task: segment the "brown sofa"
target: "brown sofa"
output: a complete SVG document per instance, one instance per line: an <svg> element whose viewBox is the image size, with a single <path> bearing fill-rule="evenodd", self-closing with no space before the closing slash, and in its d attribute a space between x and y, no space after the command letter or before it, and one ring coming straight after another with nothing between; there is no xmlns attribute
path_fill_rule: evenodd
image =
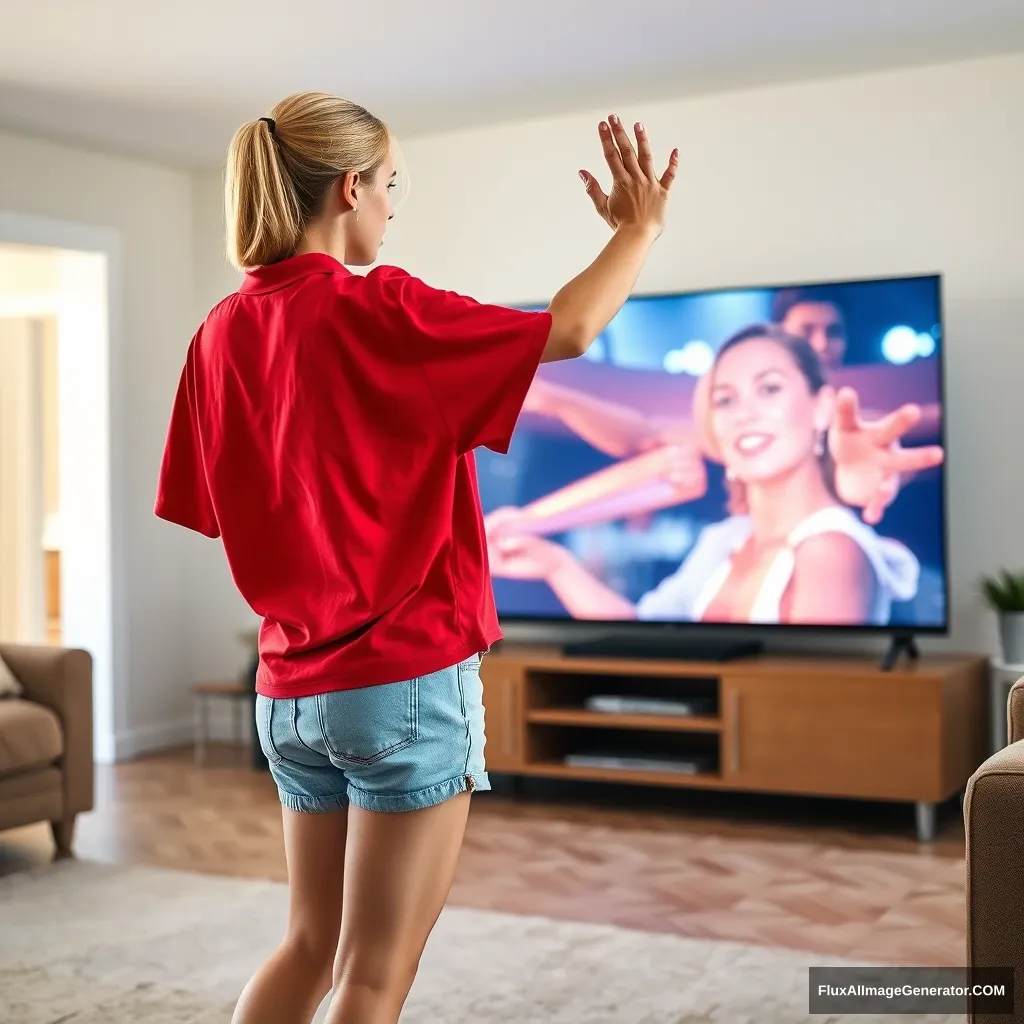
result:
<svg viewBox="0 0 1024 1024"><path fill-rule="evenodd" d="M970 1016L971 1024L1005 1024L1024 1020L1024 835L1024 679L1020 679L1010 689L1007 712L1008 745L987 759L975 772L968 783L963 804L966 839L966 913L967 965L983 968L1015 966L1015 1011L1013 1016L976 1013Z"/></svg>
<svg viewBox="0 0 1024 1024"><path fill-rule="evenodd" d="M86 651L53 646L0 644L0 656L24 689L21 695L0 698L0 830L41 822L50 822L59 857L70 853L76 814L93 809L94 794L92 658Z"/></svg>

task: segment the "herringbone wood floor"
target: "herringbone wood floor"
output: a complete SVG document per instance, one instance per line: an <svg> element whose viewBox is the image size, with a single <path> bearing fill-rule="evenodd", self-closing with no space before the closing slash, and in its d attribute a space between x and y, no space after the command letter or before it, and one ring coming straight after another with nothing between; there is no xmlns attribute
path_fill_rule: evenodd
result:
<svg viewBox="0 0 1024 1024"><path fill-rule="evenodd" d="M870 961L955 966L964 964L963 829L957 806L943 809L939 841L927 848L916 844L911 809L743 797L728 794L556 791L532 786L515 798L500 791L476 796L451 903L459 905L615 924L633 928L809 950ZM81 858L146 864L240 876L285 878L279 806L269 775L250 770L247 751L213 748L210 767L195 767L189 750L168 752L97 771L97 809L79 819L75 850ZM41 863L53 853L48 827L43 825L0 833L0 874Z"/></svg>

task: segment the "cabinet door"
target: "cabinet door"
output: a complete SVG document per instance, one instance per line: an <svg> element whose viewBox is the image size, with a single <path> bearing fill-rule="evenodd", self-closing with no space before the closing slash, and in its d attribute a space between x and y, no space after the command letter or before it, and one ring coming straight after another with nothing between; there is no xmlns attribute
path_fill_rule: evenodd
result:
<svg viewBox="0 0 1024 1024"><path fill-rule="evenodd" d="M485 657L481 666L486 737L485 758L487 770L497 772L514 772L522 768L523 750L523 737L522 670L518 666Z"/></svg>
<svg viewBox="0 0 1024 1024"><path fill-rule="evenodd" d="M877 676L813 676L723 679L722 779L735 788L883 799L933 800L940 794L942 754L940 697L934 680L900 678L881 673Z"/></svg>

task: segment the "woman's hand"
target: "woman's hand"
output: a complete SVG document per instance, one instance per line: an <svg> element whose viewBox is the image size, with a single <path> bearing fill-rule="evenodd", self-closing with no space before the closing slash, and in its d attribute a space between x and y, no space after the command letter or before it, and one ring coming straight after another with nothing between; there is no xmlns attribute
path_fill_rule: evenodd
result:
<svg viewBox="0 0 1024 1024"><path fill-rule="evenodd" d="M636 150L617 116L612 114L608 122L601 121L599 133L605 159L612 174L612 192L606 196L594 174L582 169L580 175L598 213L613 230L629 225L652 230L657 237L665 226L669 193L678 169L678 149L672 151L668 166L660 178L656 176L650 143L643 125L637 123L634 128L637 141Z"/></svg>
<svg viewBox="0 0 1024 1024"><path fill-rule="evenodd" d="M526 512L521 508L513 506L501 506L484 517L484 529L488 544L502 538L521 536L530 532L527 528L529 518Z"/></svg>
<svg viewBox="0 0 1024 1024"><path fill-rule="evenodd" d="M582 565L569 550L553 542L524 532L526 516L521 509L506 506L490 514L485 520L488 556L491 573L494 577L544 582L549 586L571 617L579 619L626 620L636 618L635 606L598 579Z"/></svg>
<svg viewBox="0 0 1024 1024"><path fill-rule="evenodd" d="M550 580L571 555L561 546L540 537L530 535L527 529L528 517L521 509L509 506L497 509L485 518L484 523L491 571L494 576L527 580Z"/></svg>
<svg viewBox="0 0 1024 1024"><path fill-rule="evenodd" d="M488 551L491 571L494 576L522 580L533 580L549 582L571 557L567 551L555 543L539 537L527 536L507 536L489 540Z"/></svg>
<svg viewBox="0 0 1024 1024"><path fill-rule="evenodd" d="M673 487L677 502L684 503L698 499L704 495L707 485L706 466L696 446L673 443L652 450L650 457L660 469L660 474Z"/></svg>
<svg viewBox="0 0 1024 1024"><path fill-rule="evenodd" d="M838 496L845 504L863 509L862 517L866 523L874 525L881 521L885 511L899 492L901 474L917 472L943 463L944 451L937 445L904 450L899 440L921 420L922 410L918 405L908 404L877 421L865 425L860 418L857 393L845 387L837 395L836 420L829 433L829 448L836 465L836 490Z"/></svg>

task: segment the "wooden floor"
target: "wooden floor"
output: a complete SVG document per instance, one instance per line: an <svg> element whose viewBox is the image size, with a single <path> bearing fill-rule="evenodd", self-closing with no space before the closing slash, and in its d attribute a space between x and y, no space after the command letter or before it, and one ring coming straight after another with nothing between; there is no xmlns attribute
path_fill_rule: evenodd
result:
<svg viewBox="0 0 1024 1024"><path fill-rule="evenodd" d="M923 847L914 838L912 808L739 796L730 794L551 788L535 782L513 794L504 787L476 796L452 898L453 904L807 950L864 961L957 966L964 964L964 836L958 803L942 808L938 841ZM209 767L195 767L189 748L97 770L97 810L79 818L75 851L80 858L153 865L238 876L285 879L279 805L269 775L250 768L247 750L213 748ZM53 853L48 827L36 826L0 834L0 874L44 863Z"/></svg>

